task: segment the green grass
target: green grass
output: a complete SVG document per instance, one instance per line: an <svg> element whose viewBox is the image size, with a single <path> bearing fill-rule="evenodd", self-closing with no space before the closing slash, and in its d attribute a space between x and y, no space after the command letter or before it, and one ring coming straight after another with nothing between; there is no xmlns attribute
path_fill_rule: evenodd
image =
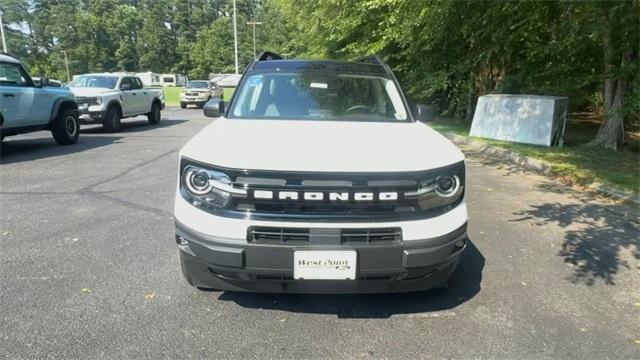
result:
<svg viewBox="0 0 640 360"><path fill-rule="evenodd" d="M165 104L168 106L179 106L179 98L180 92L182 89L182 87L166 87L164 88L165 100Z"/></svg>
<svg viewBox="0 0 640 360"><path fill-rule="evenodd" d="M227 103L231 98L235 90L235 88L224 88L224 98Z"/></svg>
<svg viewBox="0 0 640 360"><path fill-rule="evenodd" d="M167 106L179 106L179 102L180 92L182 89L182 87L164 87L165 98L165 102ZM235 88L224 88L224 98L226 101L230 100Z"/></svg>
<svg viewBox="0 0 640 360"><path fill-rule="evenodd" d="M498 147L514 151L520 154L541 160L550 164L552 172L555 176L566 182L577 185L587 185L596 182L612 185L620 189L636 194L640 193L640 155L637 151L638 147L637 140L629 139L629 148L622 151L613 151L588 145L588 141L594 138L598 127L580 122L569 122L565 134L566 142L564 147L556 147L550 148L478 138L473 139ZM429 125L441 132L448 132L463 136L468 136L470 124L457 120L441 119Z"/></svg>

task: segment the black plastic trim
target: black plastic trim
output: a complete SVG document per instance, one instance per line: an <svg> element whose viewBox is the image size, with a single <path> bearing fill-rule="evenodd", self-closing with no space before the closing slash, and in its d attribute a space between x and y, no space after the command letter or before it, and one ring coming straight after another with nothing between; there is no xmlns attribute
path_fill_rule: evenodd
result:
<svg viewBox="0 0 640 360"><path fill-rule="evenodd" d="M349 187L349 191L371 189L367 184L370 179L381 180L414 179L418 184L423 179L446 173L457 173L461 178L461 182L465 185L465 167L463 161L446 166L424 171L398 172L307 172L289 171L236 169L214 166L183 157L180 161L180 177L186 166L191 164L227 174L234 183L239 176L247 176L265 178L286 178L292 185L276 189L272 186L244 186L247 189L281 190L302 191L306 189L312 189L316 191L345 189L345 187L319 188L302 186L301 181L310 179L319 180L325 179L334 180L347 179L353 181L353 187ZM275 221L310 222L371 222L404 221L431 218L441 215L460 205L464 198L464 189L462 194L455 202L441 207L415 212L384 213L364 212L346 214L336 209L336 213L305 213L301 214L289 213L241 211L233 209L198 208L202 210L217 216L240 219ZM400 193L415 190L415 188L395 187L378 187L375 191L396 191ZM189 202L189 195L181 188L181 196ZM363 210L357 207L352 210Z"/></svg>

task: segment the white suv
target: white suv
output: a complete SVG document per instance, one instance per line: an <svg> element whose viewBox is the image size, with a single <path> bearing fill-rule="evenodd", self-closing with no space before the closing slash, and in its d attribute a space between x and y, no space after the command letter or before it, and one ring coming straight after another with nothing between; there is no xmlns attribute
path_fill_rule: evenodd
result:
<svg viewBox="0 0 640 360"><path fill-rule="evenodd" d="M374 56L359 62L283 60L267 52L248 68L228 106L219 99L212 99L204 108L205 115L220 117L189 141L180 152L179 182L175 199L176 240L180 251L183 272L188 282L196 287L237 291L330 293L415 291L443 285L458 264L459 256L467 244L467 210L464 198L465 180L464 156L451 142L420 121L428 121L427 107L419 105L413 114L391 70Z"/></svg>
<svg viewBox="0 0 640 360"><path fill-rule="evenodd" d="M164 107L164 98L163 89L145 88L141 80L136 75L128 73L101 73L97 74L86 74L75 77L68 86L75 96L81 118L86 121L102 123L104 128L108 131L118 131L121 127L121 119L141 115L146 115L150 124L158 124L161 119L161 111Z"/></svg>

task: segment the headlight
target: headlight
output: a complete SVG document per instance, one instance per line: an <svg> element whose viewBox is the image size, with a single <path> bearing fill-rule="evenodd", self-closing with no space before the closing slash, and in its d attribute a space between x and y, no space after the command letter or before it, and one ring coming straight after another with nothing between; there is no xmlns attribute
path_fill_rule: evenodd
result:
<svg viewBox="0 0 640 360"><path fill-rule="evenodd" d="M97 96L99 97L96 97L96 103L97 105L101 105L103 101L102 97L101 96Z"/></svg>
<svg viewBox="0 0 640 360"><path fill-rule="evenodd" d="M404 194L406 198L415 199L422 210L432 209L456 205L462 197L464 193L464 170L460 173L454 174L445 174L431 177L421 181L416 191L407 192Z"/></svg>
<svg viewBox="0 0 640 360"><path fill-rule="evenodd" d="M183 170L181 176L181 192L184 198L197 207L201 207L218 209L226 206L229 202L232 196L246 196L246 190L235 188L227 175L221 172L208 169L193 165L187 165Z"/></svg>

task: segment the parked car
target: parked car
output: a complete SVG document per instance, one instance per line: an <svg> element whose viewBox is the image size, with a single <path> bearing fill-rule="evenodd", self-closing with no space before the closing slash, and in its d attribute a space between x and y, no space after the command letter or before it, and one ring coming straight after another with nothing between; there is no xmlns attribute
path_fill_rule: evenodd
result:
<svg viewBox="0 0 640 360"><path fill-rule="evenodd" d="M75 144L79 136L79 123L76 103L73 95L68 89L52 87L43 87L36 84L17 58L0 52L0 138L23 133L44 130L50 130L56 142L61 145ZM40 84L47 84L47 79L44 77L38 80Z"/></svg>
<svg viewBox="0 0 640 360"><path fill-rule="evenodd" d="M76 76L68 86L71 91L75 94L81 119L87 122L100 122L107 131L118 131L121 127L121 119L142 115L146 115L150 124L158 124L161 119L161 111L164 107L163 89L145 88L138 77L129 73L99 73Z"/></svg>
<svg viewBox="0 0 640 360"><path fill-rule="evenodd" d="M206 80L194 80L188 82L186 87L181 90L180 97L180 107L184 109L189 105L195 105L198 107L203 107L206 102L213 97L223 97L223 89L218 87Z"/></svg>
<svg viewBox="0 0 640 360"><path fill-rule="evenodd" d="M264 54L247 68L230 103L214 97L204 107L205 116L219 117L188 142L180 151L179 180L175 197L175 232L184 276L188 283L197 287L231 291L329 293L416 291L445 286L467 244L467 209L465 201L465 172L464 155L455 145L424 123L431 120L427 107L421 104L411 109L391 69L374 56L357 62L282 60L273 54Z"/></svg>

